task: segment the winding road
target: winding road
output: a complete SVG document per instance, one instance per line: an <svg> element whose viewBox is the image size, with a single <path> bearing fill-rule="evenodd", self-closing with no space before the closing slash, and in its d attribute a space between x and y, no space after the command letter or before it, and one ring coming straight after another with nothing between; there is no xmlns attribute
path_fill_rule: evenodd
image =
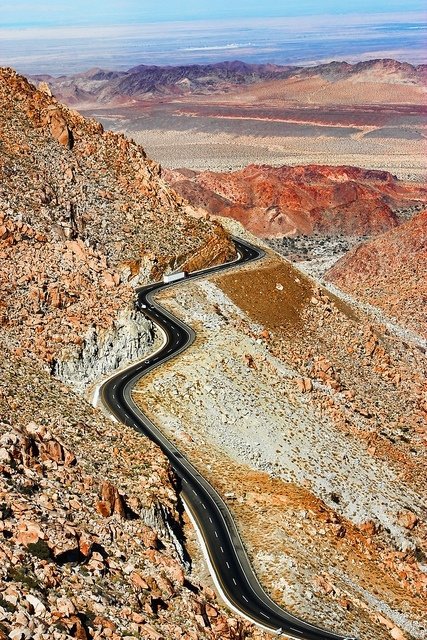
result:
<svg viewBox="0 0 427 640"><path fill-rule="evenodd" d="M142 376L186 349L195 339L195 332L154 301L153 295L162 288L174 285L161 282L138 289L137 307L164 331L166 338L164 346L154 354L109 378L100 389L102 401L119 421L134 428L147 436L158 445L167 456L181 483L181 493L186 509L198 532L215 583L222 597L233 610L268 631L279 636L313 640L357 640L318 628L286 612L272 601L260 585L250 563L230 511L220 496L181 452L162 433L138 407L132 399L132 389ZM234 262L190 274L186 280L206 275L262 258L265 252L249 244L234 238L239 257Z"/></svg>

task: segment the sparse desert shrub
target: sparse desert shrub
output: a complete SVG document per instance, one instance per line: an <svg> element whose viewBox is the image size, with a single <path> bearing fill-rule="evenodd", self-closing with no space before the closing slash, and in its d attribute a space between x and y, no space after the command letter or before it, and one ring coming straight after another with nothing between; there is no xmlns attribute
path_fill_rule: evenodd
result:
<svg viewBox="0 0 427 640"><path fill-rule="evenodd" d="M52 556L51 551L46 541L42 540L38 540L37 542L28 544L27 548L30 554L40 559L45 560L50 560Z"/></svg>
<svg viewBox="0 0 427 640"><path fill-rule="evenodd" d="M13 512L10 506L4 502L0 504L0 519L2 520L6 520L12 517L13 516Z"/></svg>
<svg viewBox="0 0 427 640"><path fill-rule="evenodd" d="M37 580L34 575L32 575L28 567L22 566L17 567L10 567L8 571L8 580L12 582L19 582L26 586L27 588L32 589L39 591L41 590L41 585Z"/></svg>
<svg viewBox="0 0 427 640"><path fill-rule="evenodd" d="M0 596L0 607L1 607L5 610L11 613L15 612L16 608L12 603L8 601L1 595ZM0 628L1 630L1 626Z"/></svg>

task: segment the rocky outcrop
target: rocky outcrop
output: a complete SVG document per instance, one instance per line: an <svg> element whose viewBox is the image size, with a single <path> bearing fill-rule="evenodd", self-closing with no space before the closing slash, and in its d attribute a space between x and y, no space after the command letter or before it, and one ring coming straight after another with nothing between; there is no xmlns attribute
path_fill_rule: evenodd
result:
<svg viewBox="0 0 427 640"><path fill-rule="evenodd" d="M55 109L50 111L46 114L45 120L45 124L49 124L51 133L53 137L61 144L71 149L73 145L73 137L72 133L67 124L65 120L62 116L59 110Z"/></svg>
<svg viewBox="0 0 427 640"><path fill-rule="evenodd" d="M403 325L427 338L427 319L426 310L427 288L427 211L424 211L399 227L358 246L340 259L326 275L328 279L360 300L381 308L386 314L395 318Z"/></svg>
<svg viewBox="0 0 427 640"><path fill-rule="evenodd" d="M401 182L385 171L366 170L347 166L338 167L313 165L292 167L287 166L277 167L251 165L242 170L230 173L165 171L164 175L176 191L186 198L196 207L203 207L212 214L234 218L259 237L272 238L288 236L320 234L326 236L342 235L353 236L369 235L384 232L398 224L397 210L425 204L427 200L427 189L419 185Z"/></svg>
<svg viewBox="0 0 427 640"><path fill-rule="evenodd" d="M230 260L230 253L227 247L226 238L226 233L222 227L218 227L218 235L209 240L196 252L181 264L181 269L188 272L198 271L206 267L224 263Z"/></svg>
<svg viewBox="0 0 427 640"><path fill-rule="evenodd" d="M65 347L53 364L53 374L78 392L83 393L92 382L101 378L112 371L144 356L152 347L154 336L152 323L141 314L133 310L123 310L119 311L111 326L106 330L99 329L94 326L90 327L81 346Z"/></svg>

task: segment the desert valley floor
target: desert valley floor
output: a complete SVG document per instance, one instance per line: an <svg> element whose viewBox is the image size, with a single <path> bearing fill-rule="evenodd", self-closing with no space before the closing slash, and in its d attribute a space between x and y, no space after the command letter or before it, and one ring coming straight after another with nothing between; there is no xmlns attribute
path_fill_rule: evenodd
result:
<svg viewBox="0 0 427 640"><path fill-rule="evenodd" d="M99 120L108 128L125 133L143 145L149 155L166 167L175 168L184 167L197 170L225 171L239 169L251 164L283 165L320 164L353 165L370 168L387 170L403 179L423 180L425 173L426 131L424 108L410 105L389 107L386 113L378 107L319 107L263 108L223 103L205 104L194 97L185 101L175 101L161 105L146 104L130 107L84 109L84 113Z"/></svg>

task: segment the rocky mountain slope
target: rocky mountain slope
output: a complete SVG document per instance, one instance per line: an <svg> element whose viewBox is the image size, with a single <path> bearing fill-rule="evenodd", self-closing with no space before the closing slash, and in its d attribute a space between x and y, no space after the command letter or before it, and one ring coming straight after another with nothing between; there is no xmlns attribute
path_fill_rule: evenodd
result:
<svg viewBox="0 0 427 640"><path fill-rule="evenodd" d="M368 105L375 110L375 105L425 105L426 79L426 65L416 67L390 59L375 59L351 65L344 62L334 62L318 67L310 67L287 78L263 82L236 92L235 101L255 101L259 106L274 105L298 104L307 106L312 105Z"/></svg>
<svg viewBox="0 0 427 640"><path fill-rule="evenodd" d="M425 601L426 577L426 455L425 354L409 340L402 340L394 327L386 327L381 320L343 302L292 265L269 252L265 259L238 270L183 284L160 294L161 303L197 330L197 341L184 354L147 376L134 394L135 399L190 458L227 499L260 579L277 601L311 622L366 640L423 639L426 633ZM229 221L230 227L242 234L237 223Z"/></svg>
<svg viewBox="0 0 427 640"><path fill-rule="evenodd" d="M10 69L0 71L0 181L1 321L12 347L41 358L53 367L60 361L87 355L86 369L90 367L92 354L104 352L111 331L116 337L125 324L132 331L132 286L158 278L166 271L180 266L189 270L222 261L234 255L234 249L223 229L218 225L195 217L192 209L172 192L161 177L159 166L147 158L141 147L119 135L104 131L98 123L87 120L50 97L48 89L38 90ZM127 355L134 356L143 349L143 344L136 344Z"/></svg>
<svg viewBox="0 0 427 640"><path fill-rule="evenodd" d="M360 300L379 307L407 327L427 337L427 211L424 211L405 223L353 249L336 263L325 277Z"/></svg>
<svg viewBox="0 0 427 640"><path fill-rule="evenodd" d="M48 82L58 96L69 104L90 102L122 102L130 98L137 98L155 95L183 95L195 92L208 93L225 91L231 86L238 86L276 77L281 77L288 72L288 68L270 64L248 64L238 61L229 61L206 65L163 66L149 65L140 65L125 72L114 72L101 69L93 69L69 77L63 76L56 78L46 75L34 77L36 81L42 80Z"/></svg>
<svg viewBox="0 0 427 640"><path fill-rule="evenodd" d="M234 255L227 232L174 193L139 146L58 104L44 84L39 91L9 69L0 71L0 256L1 260L0 385L0 558L0 637L23 640L103 639L264 640L266 635L231 615L217 603L213 592L194 577L204 571L179 500L179 489L166 461L155 447L127 428L111 422L85 404L69 387L83 391L95 378L151 348L154 338L152 325L132 308L133 286L159 277L170 268L200 268ZM426 630L423 607L426 586L425 447L425 364L422 352L380 324L363 317L272 253L263 262L164 292L164 303L196 327L199 336L190 350L150 375L134 396L228 499L259 577L278 601L313 622L371 640L421 640ZM351 204L351 193L362 193L379 207L377 219L367 209L357 224L396 229L395 208L419 200L387 174L365 176L369 188L346 187L361 174L346 168L335 189ZM233 220L225 220L232 230L245 233ZM315 211L309 224L321 224ZM388 195L383 203L375 185Z"/></svg>
<svg viewBox="0 0 427 640"><path fill-rule="evenodd" d="M410 95L421 95L426 75L426 65L415 66L390 59L379 59L350 64L345 62L336 62L310 67L284 66L269 64L248 64L237 60L205 65L168 66L142 65L132 68L125 72L116 72L99 69L94 69L68 77L34 76L35 81L42 80L48 82L56 96L69 104L115 103L120 104L155 96L169 97L191 95L222 94L264 84L274 96L275 90L282 91L286 87L314 80L327 85L336 85L339 91L345 91L346 83L359 83L387 85L405 85L414 89ZM377 101L373 95L373 102Z"/></svg>
<svg viewBox="0 0 427 640"><path fill-rule="evenodd" d="M251 165L242 170L228 173L196 172L185 170L165 171L164 175L176 191L191 202L196 207L201 207L216 215L231 217L240 222L255 235L266 238L318 234L326 236L342 235L357 236L376 234L390 229L398 224L397 210L427 203L427 187L400 181L387 172L361 169L354 167L339 167L311 165L292 167L276 167Z"/></svg>
<svg viewBox="0 0 427 640"><path fill-rule="evenodd" d="M40 91L9 69L0 69L0 413L0 638L17 640L120 639L169 640L265 638L251 625L231 617L216 601L214 592L193 580L186 538L186 521L179 498L179 489L168 463L155 446L131 430L108 420L73 392L85 390L90 382L149 349L154 340L152 324L133 309L134 285L156 279L173 267L198 268L234 255L228 235L219 225L194 217L194 211L170 190L159 174L159 167L136 145L69 110L51 97L45 87Z"/></svg>
<svg viewBox="0 0 427 640"><path fill-rule="evenodd" d="M18 640L102 640L129 640L136 637L146 640L209 640L250 638L261 640L267 637L247 623L230 617L218 603L212 590L196 583L190 573L191 560L187 553L182 510L175 481L167 461L155 446L125 426L113 423L91 408L32 361L9 352L1 341L0 422L0 638Z"/></svg>

